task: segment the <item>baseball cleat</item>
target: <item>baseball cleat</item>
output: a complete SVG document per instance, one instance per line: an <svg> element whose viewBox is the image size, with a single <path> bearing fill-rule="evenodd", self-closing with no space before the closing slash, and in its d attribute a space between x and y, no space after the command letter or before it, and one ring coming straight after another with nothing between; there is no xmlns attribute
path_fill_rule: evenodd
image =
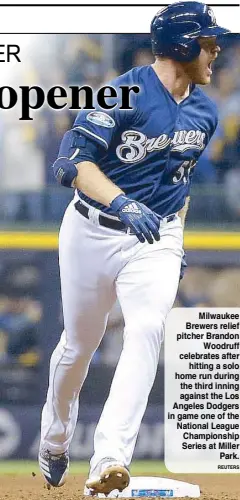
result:
<svg viewBox="0 0 240 500"><path fill-rule="evenodd" d="M130 475L128 470L122 462L118 462L114 459L107 458L100 461L93 471L90 472L90 476L86 483L86 489L88 489L90 495L94 495L103 494L108 495L111 491L116 490L122 491L129 485L130 479Z"/></svg>
<svg viewBox="0 0 240 500"><path fill-rule="evenodd" d="M41 449L39 452L39 464L40 470L44 477L47 483L48 484L54 487L58 487L62 486L65 482L69 471L69 456L67 451L61 454L55 455L48 450Z"/></svg>

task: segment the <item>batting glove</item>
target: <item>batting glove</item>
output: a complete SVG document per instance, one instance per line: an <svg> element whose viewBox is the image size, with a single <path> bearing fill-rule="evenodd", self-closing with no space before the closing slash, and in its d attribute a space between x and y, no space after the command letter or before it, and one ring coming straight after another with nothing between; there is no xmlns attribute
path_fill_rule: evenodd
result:
<svg viewBox="0 0 240 500"><path fill-rule="evenodd" d="M185 272L185 271L187 267L186 256L185 251L182 257L180 272L179 282L180 281L183 279Z"/></svg>
<svg viewBox="0 0 240 500"><path fill-rule="evenodd" d="M114 212L118 215L119 219L135 234L140 242L144 243L146 239L150 245L155 241L153 240L160 241L160 236L159 231L161 218L159 217L142 203L138 202L120 194L111 202L110 206Z"/></svg>

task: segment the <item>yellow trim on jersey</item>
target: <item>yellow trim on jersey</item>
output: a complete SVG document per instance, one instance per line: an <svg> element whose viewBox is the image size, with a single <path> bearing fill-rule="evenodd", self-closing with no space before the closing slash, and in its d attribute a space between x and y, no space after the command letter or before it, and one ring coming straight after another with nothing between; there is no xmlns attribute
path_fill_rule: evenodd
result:
<svg viewBox="0 0 240 500"><path fill-rule="evenodd" d="M9 249L51 251L57 250L58 246L58 232L43 232L45 231L38 232L16 231L0 231L0 250ZM192 231L185 231L184 238L184 248L187 250L240 250L240 233L236 232Z"/></svg>

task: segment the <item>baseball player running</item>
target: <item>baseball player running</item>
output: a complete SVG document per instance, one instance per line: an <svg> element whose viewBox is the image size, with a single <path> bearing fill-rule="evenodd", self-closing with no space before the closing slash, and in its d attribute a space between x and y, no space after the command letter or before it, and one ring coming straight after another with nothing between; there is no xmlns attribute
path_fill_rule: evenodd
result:
<svg viewBox="0 0 240 500"><path fill-rule="evenodd" d="M69 448L77 421L79 392L87 375L90 362L104 334L109 313L116 299L120 301L125 323L123 348L112 383L110 393L95 431L93 456L90 463L90 471L86 486L91 494L108 494L115 489L122 491L130 481L129 469L139 429L156 373L166 317L173 305L178 288L183 252L183 229L193 171L199 157L211 139L217 124L217 112L214 104L196 84L206 85L210 82L212 73L211 66L220 51L218 37L229 31L217 25L213 11L203 3L190 1L169 5L156 14L151 25L152 50L156 60L151 66L137 67L110 82L116 89L121 85L139 85L141 91L132 98L132 110L124 111L117 106L111 112L93 111L80 111L73 128L64 135L58 157L53 167L56 177L64 186L76 188L74 198L66 210L59 234L59 255L64 322L64 329L59 342L51 357L49 385L46 403L43 409L39 458L40 469L49 484L56 487L64 484L69 468Z"/></svg>

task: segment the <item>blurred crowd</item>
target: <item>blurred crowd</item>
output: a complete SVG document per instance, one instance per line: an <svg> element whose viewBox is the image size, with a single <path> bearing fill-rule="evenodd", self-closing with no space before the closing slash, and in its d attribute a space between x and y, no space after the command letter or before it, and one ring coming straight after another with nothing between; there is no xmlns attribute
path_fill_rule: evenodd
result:
<svg viewBox="0 0 240 500"><path fill-rule="evenodd" d="M37 330L42 317L42 308L39 299L39 293L40 271L35 264L29 261L21 260L16 261L13 256L9 259L1 258L0 265L0 365L10 365L16 362L21 366L34 369L39 366L41 359L41 355Z"/></svg>
<svg viewBox="0 0 240 500"><path fill-rule="evenodd" d="M5 256L1 255L0 264L0 398L1 402L11 402L15 403L24 402L31 402L33 403L39 399L39 376L42 369L42 359L44 356L40 336L40 325L43 320L43 314L40 288L41 274L39 266L28 257L20 257L19 254L17 260L14 253L4 257Z"/></svg>
<svg viewBox="0 0 240 500"><path fill-rule="evenodd" d="M47 222L59 223L65 208L72 195L72 190L57 186L50 166L56 158L62 135L73 123L76 113L65 108L60 111L54 111L46 106L42 111L36 112L34 120L30 122L18 121L13 112L3 113L0 120L1 138L1 146L0 163L2 175L0 198L0 222L8 223L26 221L40 224ZM218 104L219 114L219 124L211 144L204 153L198 163L194 176L193 188L194 196L190 211L190 218L194 223L225 222L238 221L240 217L240 155L240 40L230 41L222 51L216 62L212 84L204 89ZM40 35L34 38L28 60L20 65L19 73L14 75L14 85L39 85L46 89L56 85L66 86L87 84L96 89L110 79L134 66L151 64L152 58L149 35L80 35Z"/></svg>

